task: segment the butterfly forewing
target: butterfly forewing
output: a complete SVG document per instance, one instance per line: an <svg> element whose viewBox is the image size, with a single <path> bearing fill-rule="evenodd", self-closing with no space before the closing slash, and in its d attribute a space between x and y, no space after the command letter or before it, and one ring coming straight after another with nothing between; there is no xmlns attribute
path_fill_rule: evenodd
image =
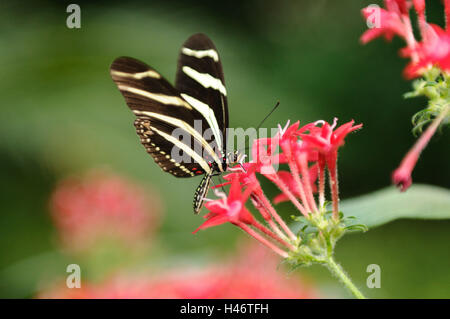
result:
<svg viewBox="0 0 450 319"><path fill-rule="evenodd" d="M144 63L135 59L127 57L122 57L115 60L111 66L111 76L126 100L127 104L137 117L135 127L143 145L161 168L177 177L188 177L210 172L209 157L214 160L210 154L214 152L212 147L203 140L201 132L195 130L194 123L196 119L201 119L202 115L181 97L177 90L155 70ZM176 128L185 138L181 141L173 132ZM180 154L182 149L185 155L173 159L171 154Z"/></svg>
<svg viewBox="0 0 450 319"><path fill-rule="evenodd" d="M228 127L228 118L227 95L221 62L216 48L211 40L206 35L198 33L186 40L181 49L178 61L178 66L175 86L183 98L189 102L193 107L203 115L203 125L210 128L214 133L209 142L217 148L221 156L225 155L226 141L226 130Z"/></svg>
<svg viewBox="0 0 450 319"><path fill-rule="evenodd" d="M112 78L125 98L126 102L132 111L146 111L178 118L183 118L189 125L193 125L194 115L192 112L192 107L182 98L177 90L155 70L144 63L133 58L127 57L120 57L113 62L110 70Z"/></svg>

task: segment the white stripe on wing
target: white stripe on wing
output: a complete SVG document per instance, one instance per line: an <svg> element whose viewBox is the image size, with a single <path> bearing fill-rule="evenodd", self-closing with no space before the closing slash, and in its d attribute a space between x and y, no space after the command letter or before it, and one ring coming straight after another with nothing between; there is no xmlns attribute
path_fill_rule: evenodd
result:
<svg viewBox="0 0 450 319"><path fill-rule="evenodd" d="M157 93L153 93L140 89L139 89L132 87L118 84L118 88L122 91L124 91L128 92L145 97L163 104L168 105L173 105L186 107L186 108L191 110L193 108L189 104L178 96L171 96Z"/></svg>
<svg viewBox="0 0 450 319"><path fill-rule="evenodd" d="M212 130L216 141L217 146L221 153L223 150L223 146L222 142L224 137L220 129L219 128L218 123L213 110L206 104L186 94L182 93L180 95L194 108L201 113L208 123Z"/></svg>
<svg viewBox="0 0 450 319"><path fill-rule="evenodd" d="M227 95L226 89L221 80L214 77L207 73L201 73L193 69L188 66L182 66L182 71L188 76L206 88L212 88L219 91L221 93L225 96Z"/></svg>
<svg viewBox="0 0 450 319"><path fill-rule="evenodd" d="M222 161L218 157L211 146L200 134L200 133L187 123L177 118L157 113L153 112L145 111L133 110L134 114L138 116L145 116L163 121L172 125L180 128L184 130L193 136L203 147L207 152L214 160L218 165L220 170L222 171ZM219 149L222 150L222 148Z"/></svg>
<svg viewBox="0 0 450 319"><path fill-rule="evenodd" d="M208 57L212 58L215 62L218 62L219 60L218 54L214 49L202 50L195 50L184 47L181 50L182 53L186 55L191 56L198 58Z"/></svg>

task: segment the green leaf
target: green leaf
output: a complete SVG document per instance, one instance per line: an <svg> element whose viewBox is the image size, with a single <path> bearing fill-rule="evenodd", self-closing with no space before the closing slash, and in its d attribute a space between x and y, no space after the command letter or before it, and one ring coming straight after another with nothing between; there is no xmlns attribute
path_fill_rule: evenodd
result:
<svg viewBox="0 0 450 319"><path fill-rule="evenodd" d="M341 209L346 216L353 216L357 217L357 221L370 227L376 227L397 219L404 218L431 219L450 219L450 190L436 186L428 185L415 184L409 189L404 194L393 187L389 187L372 193L355 198L342 201Z"/></svg>

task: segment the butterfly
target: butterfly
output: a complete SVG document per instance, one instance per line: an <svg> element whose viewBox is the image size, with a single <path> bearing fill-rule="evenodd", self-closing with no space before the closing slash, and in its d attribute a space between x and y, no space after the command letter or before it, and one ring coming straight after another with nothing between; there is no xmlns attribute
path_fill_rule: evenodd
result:
<svg viewBox="0 0 450 319"><path fill-rule="evenodd" d="M124 97L127 104L136 117L134 126L142 144L160 167L165 171L176 177L191 177L200 175L204 176L194 195L194 213L198 214L202 207L210 185L212 176L219 175L226 171L228 164L238 162L240 158L239 152L227 153L226 149L228 121L227 95L221 62L216 48L211 40L203 33L193 35L186 40L180 50L176 75L175 86L171 85L159 72L139 60L129 57L120 57L114 60L110 68L111 77Z"/></svg>

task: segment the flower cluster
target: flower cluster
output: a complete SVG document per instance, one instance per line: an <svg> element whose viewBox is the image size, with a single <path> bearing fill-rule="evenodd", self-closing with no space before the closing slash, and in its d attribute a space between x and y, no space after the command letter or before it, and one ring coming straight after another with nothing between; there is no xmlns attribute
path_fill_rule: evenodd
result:
<svg viewBox="0 0 450 319"><path fill-rule="evenodd" d="M65 283L60 282L45 288L38 294L37 298L92 299L130 298L137 299L173 298L178 299L186 298L195 299L250 298L254 299L267 298L314 298L318 296L311 285L304 284L297 276L286 277L277 267L277 259L266 251L254 245L245 245L239 255L219 264L215 264L194 268L178 267L160 272L156 275L146 272L142 274L131 275L126 273L112 276L100 283L83 282L80 289L71 289L66 287Z"/></svg>
<svg viewBox="0 0 450 319"><path fill-rule="evenodd" d="M62 241L67 248L77 251L88 248L99 239L118 239L123 242L132 244L141 241L155 226L159 218L160 208L159 199L155 196L149 198L149 192L121 177L103 172L92 172L80 178L70 177L60 182L53 193L50 202L52 217L60 235Z"/></svg>
<svg viewBox="0 0 450 319"><path fill-rule="evenodd" d="M426 22L425 11L425 0L385 0L385 9L370 6L363 9L362 13L364 17L373 23L373 27L366 31L361 37L361 42L366 43L378 37L382 36L389 40L396 36L403 38L407 46L400 51L401 56L411 59L404 71L405 78L415 78L423 75L426 70L434 66L439 67L442 71L446 72L450 71L450 31L449 27L450 9L450 0L443 1L445 6L445 16L447 24L444 30L440 26ZM421 37L420 41L416 40L411 22L410 12L412 6L417 14L420 33Z"/></svg>
<svg viewBox="0 0 450 319"><path fill-rule="evenodd" d="M73 177L67 178L60 182L53 193L50 201L52 217L65 247L72 252L87 252L92 246L93 252L81 260L84 271L90 275L86 279L84 275L80 288L72 289L67 286L66 280L56 279L49 285L45 280L35 298L93 299L118 298L235 298L313 298L317 296L313 288L304 284L296 277L287 278L277 267L277 258L262 247L253 243L242 243L239 254L221 262L208 265L184 267L179 265L163 269L154 268L149 271L147 262L143 272L136 272L143 267L136 263L143 260L133 258L119 250L120 258L125 258L131 262L132 267L124 268L124 263L120 263L120 268L95 264L100 260L104 264L105 258L111 258L109 250L108 256L102 255L101 246L96 244L99 240L113 237L131 248L138 247L158 224L159 210L159 201L155 195L132 182L112 173L101 171L94 171L77 178Z"/></svg>
<svg viewBox="0 0 450 319"><path fill-rule="evenodd" d="M445 30L437 25L427 22L425 14L425 0L385 0L385 9L372 5L363 9L362 13L371 26L360 38L363 44L383 35L387 40L391 40L395 35L405 39L406 45L399 53L404 57L411 59L404 71L405 78L411 79L423 76L413 83L414 91L405 95L405 97L425 96L428 100L427 107L413 116L414 133L421 132L424 126L431 123L417 142L406 155L399 166L392 174L392 181L403 191L409 188L412 183L411 174L420 155L439 126L450 122L450 0L444 0L444 13L446 21ZM410 17L410 13L412 6L417 15L421 39L417 40L414 35Z"/></svg>
<svg viewBox="0 0 450 319"><path fill-rule="evenodd" d="M350 133L362 127L362 124L355 125L353 120L337 128L336 118L332 125L324 121L319 121L300 127L299 121L283 128L279 127L279 131L274 137L257 139L252 146L252 162L237 165L229 170L233 171L224 177L227 182L216 187L231 185L228 196L216 189L216 194L221 198L209 201L204 205L210 212L204 216L206 220L196 231L228 222L237 226L284 258L295 256L297 258L301 244L305 238L295 235L276 211L271 202L265 195L258 179L260 174L277 186L282 193L274 198L274 203L288 200L295 206L302 216L319 228L322 233L335 232L341 225L339 210L339 195L337 165L337 156L339 147L343 145L345 137ZM328 171L332 204L332 217L326 220L325 183L325 170ZM249 200L260 215L259 221L245 205ZM290 170L278 170L279 165L286 165ZM315 193L318 193L318 204L315 198Z"/></svg>

